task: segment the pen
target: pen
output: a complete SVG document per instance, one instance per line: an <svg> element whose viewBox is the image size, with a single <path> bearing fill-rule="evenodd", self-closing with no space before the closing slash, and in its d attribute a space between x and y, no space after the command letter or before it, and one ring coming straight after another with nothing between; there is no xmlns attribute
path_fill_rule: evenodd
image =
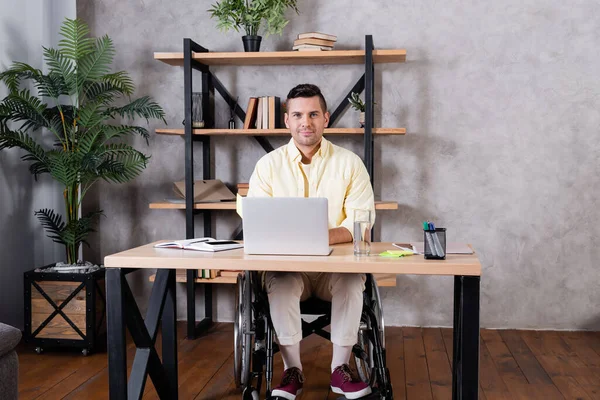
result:
<svg viewBox="0 0 600 400"><path fill-rule="evenodd" d="M433 256L439 256L437 253L433 240L431 233L430 231L429 233L429 223L427 222L423 222L423 227L426 240L430 250Z"/></svg>
<svg viewBox="0 0 600 400"><path fill-rule="evenodd" d="M430 223L429 224L430 228L433 232L432 231L432 236L434 244L436 247L436 251L440 257L445 257L445 253L443 249L436 231L435 230L435 226L432 222Z"/></svg>

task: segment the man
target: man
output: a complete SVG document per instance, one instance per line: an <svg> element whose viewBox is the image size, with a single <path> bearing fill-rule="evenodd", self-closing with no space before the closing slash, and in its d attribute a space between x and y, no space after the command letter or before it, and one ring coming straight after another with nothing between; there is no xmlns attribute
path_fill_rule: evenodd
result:
<svg viewBox="0 0 600 400"><path fill-rule="evenodd" d="M352 242L353 214L355 209L371 210L374 216L374 197L368 174L361 160L356 154L332 144L322 136L329 121L326 102L319 88L311 84L302 84L295 87L289 92L286 102L285 125L290 129L292 138L288 144L273 151L260 159L250 179L248 196L309 197L328 197L329 244ZM348 364L359 327L366 278L364 274L266 272L265 285L269 300L271 316L284 363L284 371L281 383L273 390L272 395L292 400L301 392L304 380L300 358L301 320L299 303L312 295L332 303L331 336L333 346L331 390L352 400L371 393L371 388L351 375Z"/></svg>

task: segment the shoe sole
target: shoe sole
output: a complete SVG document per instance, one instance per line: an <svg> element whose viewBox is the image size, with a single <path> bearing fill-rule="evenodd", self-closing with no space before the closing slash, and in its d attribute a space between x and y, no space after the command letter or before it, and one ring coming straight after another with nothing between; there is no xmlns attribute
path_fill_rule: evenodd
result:
<svg viewBox="0 0 600 400"><path fill-rule="evenodd" d="M330 386L332 391L337 394L341 394L345 396L348 399L357 399L363 397L372 393L371 387L367 387L361 391L349 393L345 393L342 389L331 386Z"/></svg>
<svg viewBox="0 0 600 400"><path fill-rule="evenodd" d="M279 397L284 398L288 400L295 400L297 396L301 395L302 389L299 389L296 394L296 395L291 394L291 393L279 390L273 390L271 394L271 397Z"/></svg>

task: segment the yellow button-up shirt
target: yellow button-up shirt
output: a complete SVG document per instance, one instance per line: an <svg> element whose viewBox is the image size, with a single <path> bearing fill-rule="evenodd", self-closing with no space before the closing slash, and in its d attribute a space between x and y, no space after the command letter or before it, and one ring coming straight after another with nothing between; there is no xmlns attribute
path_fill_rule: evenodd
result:
<svg viewBox="0 0 600 400"><path fill-rule="evenodd" d="M373 224L375 220L374 196L368 173L362 161L355 153L335 145L322 137L320 148L312 158L308 177L305 182L305 176L301 166L302 155L291 138L289 143L263 156L257 163L249 182L248 197L326 197L328 201L328 228L344 227L353 235L354 209L371 210ZM242 214L241 201L238 201L238 214Z"/></svg>

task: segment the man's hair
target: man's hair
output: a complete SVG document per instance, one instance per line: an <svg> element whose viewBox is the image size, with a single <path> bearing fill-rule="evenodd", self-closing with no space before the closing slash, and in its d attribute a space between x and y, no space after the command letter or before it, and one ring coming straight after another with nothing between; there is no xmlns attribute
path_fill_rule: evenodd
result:
<svg viewBox="0 0 600 400"><path fill-rule="evenodd" d="M300 84L290 90L287 96L286 102L291 99L298 98L309 98L313 97L318 96L323 113L327 112L327 104L325 99L319 87L313 84Z"/></svg>

